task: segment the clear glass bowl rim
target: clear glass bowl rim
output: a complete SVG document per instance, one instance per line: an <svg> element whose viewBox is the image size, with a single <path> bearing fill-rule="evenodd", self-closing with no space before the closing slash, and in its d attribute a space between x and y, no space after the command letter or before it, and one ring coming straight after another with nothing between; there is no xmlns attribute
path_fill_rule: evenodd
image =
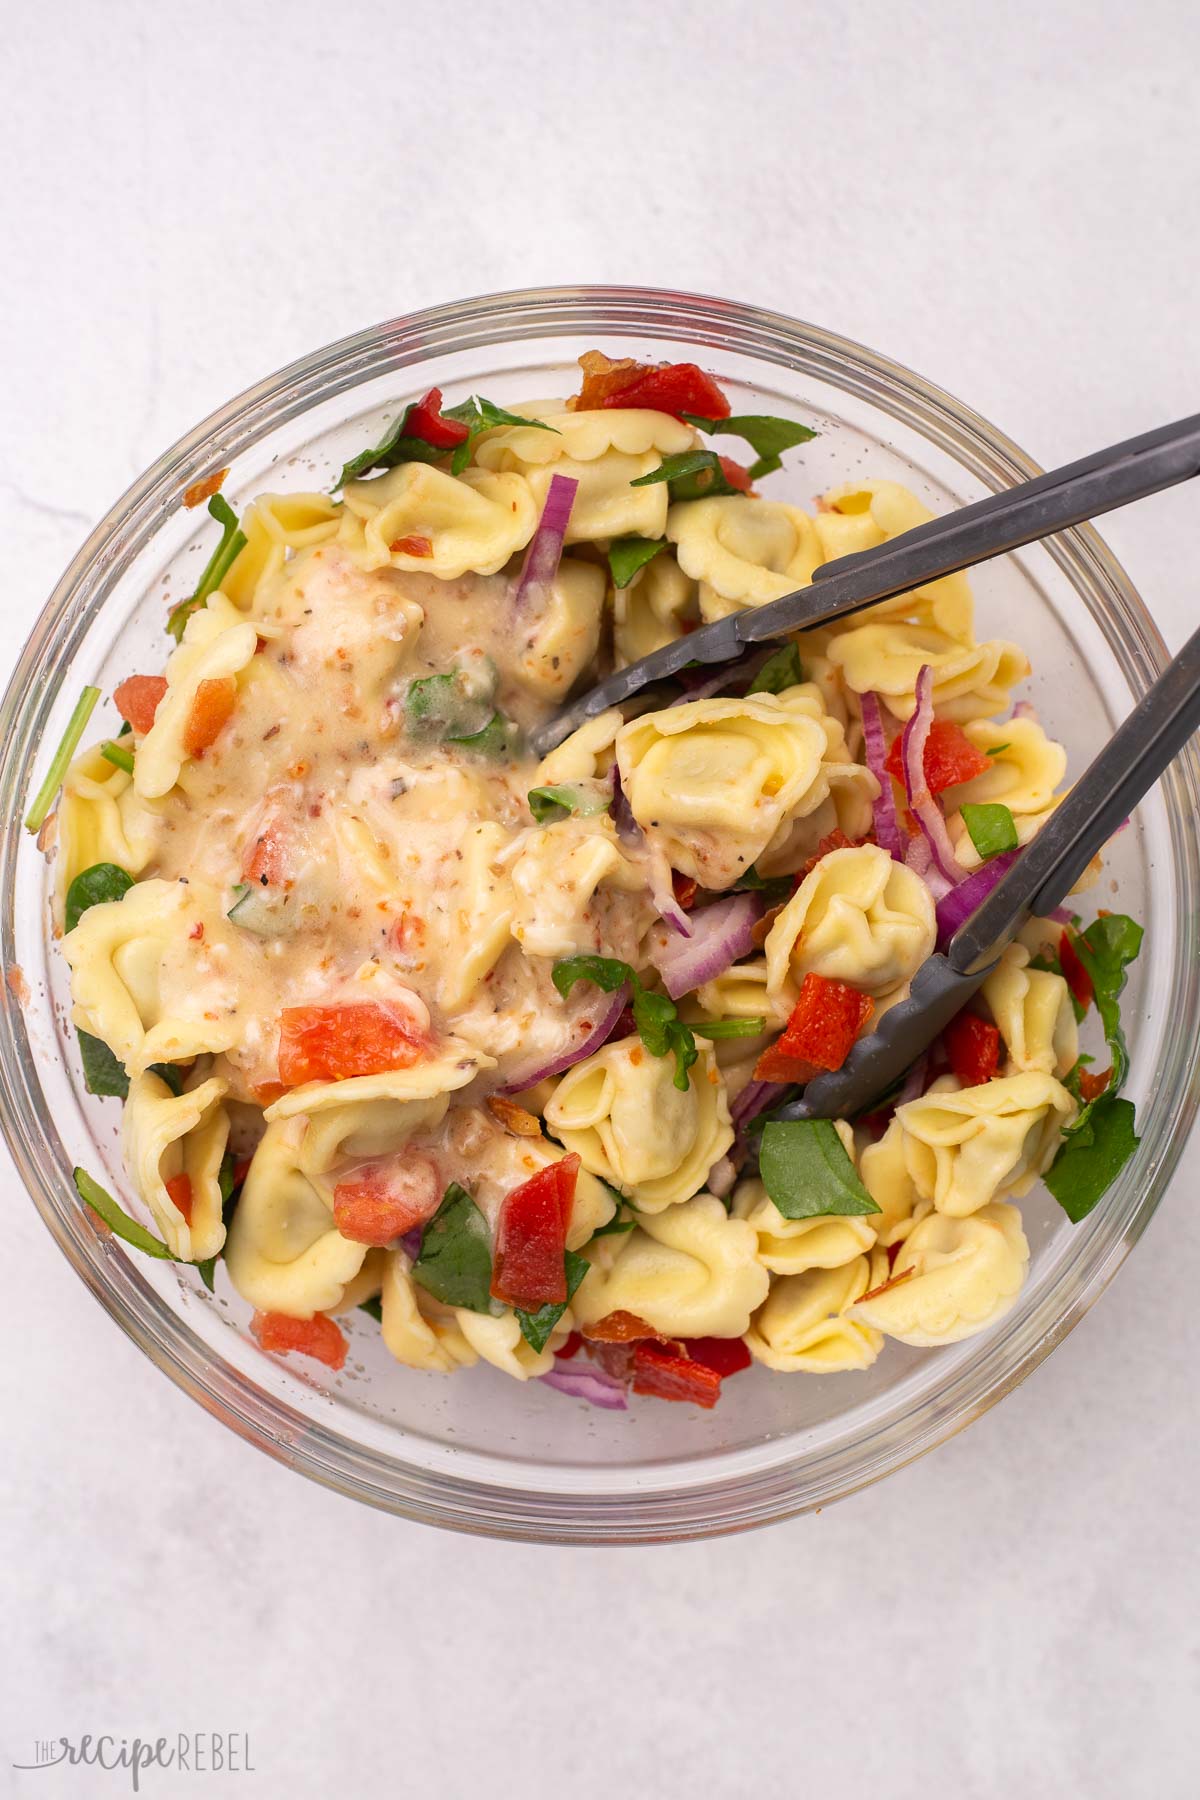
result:
<svg viewBox="0 0 1200 1800"><path fill-rule="evenodd" d="M888 1474L942 1442L1012 1389L1063 1339L1103 1290L1140 1235L1166 1189L1195 1117L1200 1043L1180 1032L1144 1120L1142 1145L1105 1202L1107 1219L1085 1244L1087 1267L1072 1267L1071 1296L1061 1305L1061 1276L981 1380L978 1366L930 1394L907 1416L890 1417L864 1437L815 1458L804 1451L710 1477L702 1460L672 1465L665 1485L646 1481L644 1468L611 1482L589 1469L575 1491L553 1491L451 1476L386 1456L310 1419L211 1360L185 1324L137 1274L116 1284L101 1239L82 1229L68 1159L42 1102L20 1007L8 1002L0 1035L0 1125L21 1176L48 1228L81 1279L132 1340L181 1388L248 1442L336 1491L413 1520L502 1538L568 1543L660 1542L722 1534L819 1508ZM914 428L992 489L1039 473L1038 465L983 418L913 372L847 339L779 314L703 295L623 287L562 287L488 295L408 315L335 342L277 372L211 414L152 464L100 522L63 575L31 633L0 707L0 785L6 825L0 844L0 924L5 968L15 961L14 903L17 855L30 851L19 824L35 761L66 669L112 587L193 482L314 406L378 377L437 357L503 343L621 332L738 353L831 382ZM1093 615L1135 695L1143 691L1168 658L1164 643L1129 579L1092 528L1083 526L1047 546ZM1178 920L1194 918L1200 898L1200 851L1188 823L1200 813L1200 756L1192 745L1164 779ZM1174 947L1176 992L1195 1001L1199 981L1188 934L1181 924Z"/></svg>

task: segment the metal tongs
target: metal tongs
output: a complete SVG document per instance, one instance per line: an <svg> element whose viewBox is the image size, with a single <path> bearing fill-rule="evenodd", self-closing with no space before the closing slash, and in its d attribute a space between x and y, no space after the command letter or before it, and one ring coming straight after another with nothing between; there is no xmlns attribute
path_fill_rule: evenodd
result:
<svg viewBox="0 0 1200 1800"><path fill-rule="evenodd" d="M1200 635L1198 629L974 913L957 929L945 950L931 956L915 974L909 998L888 1009L877 1028L856 1043L842 1069L813 1078L798 1099L771 1112L776 1119L853 1117L886 1093L972 997L1026 921L1059 908L1092 859L1200 726ZM752 646L825 623L985 561L1200 474L1200 414L1114 446L907 532L877 548L838 559L817 569L812 585L759 608L729 615L619 671L579 698L531 735L532 748L542 756L578 725L690 665L731 662Z"/></svg>

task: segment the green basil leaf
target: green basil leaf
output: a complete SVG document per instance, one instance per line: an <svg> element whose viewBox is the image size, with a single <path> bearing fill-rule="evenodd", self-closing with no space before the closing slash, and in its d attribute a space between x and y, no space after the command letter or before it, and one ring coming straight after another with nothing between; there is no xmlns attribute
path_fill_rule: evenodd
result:
<svg viewBox="0 0 1200 1800"><path fill-rule="evenodd" d="M618 1201L618 1207L611 1220L593 1232L592 1237L596 1238L608 1235L624 1234L634 1229L638 1222L636 1217L624 1217L621 1206L630 1204L623 1197L611 1189Z"/></svg>
<svg viewBox="0 0 1200 1800"><path fill-rule="evenodd" d="M767 1030L767 1023L765 1017L753 1016L744 1018L731 1018L693 1022L691 1028L696 1035L710 1040L722 1040L758 1036Z"/></svg>
<svg viewBox="0 0 1200 1800"><path fill-rule="evenodd" d="M741 491L727 480L716 452L702 448L665 457L658 468L632 481L630 485L639 487L665 482L669 484L669 497L674 502L719 496L740 495Z"/></svg>
<svg viewBox="0 0 1200 1800"><path fill-rule="evenodd" d="M1113 1076L1107 1094L1118 1094L1128 1070L1128 1054L1120 1018L1119 997L1125 986L1127 965L1139 955L1144 929L1127 915L1109 914L1096 919L1082 932L1072 936L1073 947L1092 981L1096 1007L1112 1057ZM1081 1122L1077 1120L1071 1131L1077 1131Z"/></svg>
<svg viewBox="0 0 1200 1800"><path fill-rule="evenodd" d="M752 480L757 480L781 467L781 458L784 451L815 438L818 432L797 422L770 415L742 415L716 420L685 414L684 419L709 435L726 434L741 437L755 451L757 459L748 472Z"/></svg>
<svg viewBox="0 0 1200 1800"><path fill-rule="evenodd" d="M964 803L960 810L967 831L978 854L985 860L1018 847L1018 834L1011 810L1002 803Z"/></svg>
<svg viewBox="0 0 1200 1800"><path fill-rule="evenodd" d="M359 1303L359 1309L372 1316L378 1322L382 1323L382 1306L381 1297L377 1296Z"/></svg>
<svg viewBox="0 0 1200 1800"><path fill-rule="evenodd" d="M522 1335L534 1351L541 1353L590 1266L582 1255L567 1249L564 1254L564 1263L567 1281L567 1301L560 1303L546 1303L533 1314L514 1308Z"/></svg>
<svg viewBox="0 0 1200 1800"><path fill-rule="evenodd" d="M614 992L626 983L633 984L638 978L630 965L620 960L591 954L581 954L557 961L552 972L552 981L562 998L566 999L575 983L580 980L589 980L606 992Z"/></svg>
<svg viewBox="0 0 1200 1800"><path fill-rule="evenodd" d="M672 1052L675 1059L674 1087L686 1093L689 1084L689 1070L699 1057L693 1030L679 1018L675 1004L667 996L646 991L635 976L632 1010L635 1024L642 1042L652 1055L660 1057Z"/></svg>
<svg viewBox="0 0 1200 1800"><path fill-rule="evenodd" d="M803 682L805 678L797 646L793 643L788 643L772 654L754 678L747 691L749 695L760 693L778 694Z"/></svg>
<svg viewBox="0 0 1200 1800"><path fill-rule="evenodd" d="M247 541L245 534L241 531L237 515L224 497L217 493L208 502L208 512L222 527L222 536L192 595L174 608L168 616L167 630L177 643L181 640L188 618L206 603L208 596L218 588Z"/></svg>
<svg viewBox="0 0 1200 1800"><path fill-rule="evenodd" d="M1108 1089L1088 1109L1084 1132L1069 1131L1045 1179L1047 1187L1071 1220L1077 1223L1090 1213L1137 1148L1139 1140L1135 1130L1135 1110L1132 1102L1111 1095Z"/></svg>
<svg viewBox="0 0 1200 1800"><path fill-rule="evenodd" d="M764 878L752 864L743 873L735 884L735 890L747 890L762 893L766 910L787 901L795 890L795 885L791 876Z"/></svg>
<svg viewBox="0 0 1200 1800"><path fill-rule="evenodd" d="M666 547L666 539L653 540L638 536L628 536L611 540L608 551L608 560L614 585L618 590L628 587L634 576Z"/></svg>
<svg viewBox="0 0 1200 1800"><path fill-rule="evenodd" d="M64 911L65 931L73 930L84 913L94 905L120 900L134 884L133 878L122 868L112 863L98 863L80 872L71 883L67 892Z"/></svg>
<svg viewBox="0 0 1200 1800"><path fill-rule="evenodd" d="M157 1259L181 1261L172 1254L166 1244L145 1229L127 1214L115 1200L80 1166L73 1170L74 1183L81 1199L94 1210L116 1235L132 1246Z"/></svg>
<svg viewBox="0 0 1200 1800"><path fill-rule="evenodd" d="M45 821L77 748L88 721L100 697L101 690L94 686L87 686L83 690L52 758L47 773L32 802L24 821L25 828L34 833L38 832Z"/></svg>
<svg viewBox="0 0 1200 1800"><path fill-rule="evenodd" d="M77 1030L85 1086L88 1092L96 1096L126 1098L129 1090L129 1077L124 1067L105 1042L82 1030Z"/></svg>
<svg viewBox="0 0 1200 1800"><path fill-rule="evenodd" d="M110 764L132 775L135 766L133 753L112 742L108 742L100 746L100 753Z"/></svg>
<svg viewBox="0 0 1200 1800"><path fill-rule="evenodd" d="M451 733L447 735L446 741L497 761L512 754L518 735L516 726L497 710L480 730L462 735Z"/></svg>
<svg viewBox="0 0 1200 1800"><path fill-rule="evenodd" d="M800 1219L828 1216L853 1216L874 1214L881 1211L861 1181L831 1121L818 1119L801 1121L768 1121L761 1135L760 1174L770 1198L785 1218Z"/></svg>
<svg viewBox="0 0 1200 1800"><path fill-rule="evenodd" d="M481 396L473 395L466 401L443 411L443 417L468 425L469 437L454 450L451 463L451 474L458 476L469 464L476 438L483 432L501 426L546 429L560 436L559 429L542 420L532 419L511 413Z"/></svg>
<svg viewBox="0 0 1200 1800"><path fill-rule="evenodd" d="M464 741L488 731L496 717L493 691L472 692L460 672L438 674L411 682L405 696L405 720L408 736L422 741Z"/></svg>
<svg viewBox="0 0 1200 1800"><path fill-rule="evenodd" d="M420 1253L412 1269L413 1279L444 1304L486 1314L500 1312L491 1297L492 1257L491 1237L486 1220L468 1191L455 1182L446 1189L441 1205L424 1229Z"/></svg>
<svg viewBox="0 0 1200 1800"><path fill-rule="evenodd" d="M148 1072L157 1075L171 1091L177 1097L183 1093L182 1078L179 1070L172 1065L164 1063L157 1063L149 1066Z"/></svg>
<svg viewBox="0 0 1200 1800"><path fill-rule="evenodd" d="M553 823L573 814L579 817L589 817L608 811L611 803L611 795L603 793L598 787L581 784L563 784L536 788L528 792L527 801L532 815L539 824Z"/></svg>

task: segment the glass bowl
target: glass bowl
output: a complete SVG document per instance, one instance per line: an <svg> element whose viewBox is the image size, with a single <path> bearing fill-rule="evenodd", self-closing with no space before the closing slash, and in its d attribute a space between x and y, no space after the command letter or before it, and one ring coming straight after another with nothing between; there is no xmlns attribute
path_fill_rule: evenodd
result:
<svg viewBox="0 0 1200 1800"><path fill-rule="evenodd" d="M82 686L163 666L165 602L189 592L215 535L207 516L181 507L183 490L218 467L233 466L224 492L240 503L264 489L328 487L345 457L369 442L397 402L438 384L452 401L478 390L501 404L572 390L574 358L596 344L611 354L699 361L719 373L738 412L783 412L814 422L821 434L769 488L806 504L825 486L868 474L905 481L938 512L1037 472L1029 459L991 426L947 395L878 355L814 327L737 304L670 292L571 288L485 297L390 322L313 354L232 401L165 453L102 520L58 585L26 645L0 711L0 773L6 822L1 855L3 964L23 970L29 993L21 1003L6 985L0 1060L2 1123L14 1160L50 1231L92 1292L161 1370L246 1440L329 1487L412 1519L506 1538L569 1542L664 1541L732 1531L818 1507L879 1478L945 1439L1013 1387L1063 1338L1115 1273L1163 1194L1196 1111L1197 1035L1175 1025L1197 1017L1198 765L1194 748L1181 758L1112 847L1095 903L1128 909L1148 927L1125 1007L1142 1144L1090 1220L1072 1228L1043 1191L1023 1204L1034 1258L1019 1305L986 1336L928 1353L890 1344L870 1371L820 1378L752 1370L731 1384L715 1412L642 1401L622 1415L597 1411L537 1383L519 1384L485 1366L449 1379L406 1371L388 1357L373 1320L354 1314L349 1360L340 1375L264 1356L246 1333L248 1311L219 1274L215 1299L192 1271L142 1258L96 1229L72 1188L71 1166L81 1163L135 1211L117 1155L118 1106L85 1095L70 1023L64 967L49 938L47 865L19 821ZM1017 639L1036 663L1028 692L1079 768L1163 665L1166 649L1130 582L1090 528L981 568L974 578L981 632ZM116 720L106 699L90 730Z"/></svg>

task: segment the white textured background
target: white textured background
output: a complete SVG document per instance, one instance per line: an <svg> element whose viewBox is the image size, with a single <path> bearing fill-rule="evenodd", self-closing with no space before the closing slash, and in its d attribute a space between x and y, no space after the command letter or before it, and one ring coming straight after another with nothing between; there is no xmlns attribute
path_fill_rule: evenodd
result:
<svg viewBox="0 0 1200 1800"><path fill-rule="evenodd" d="M315 346L388 315L473 292L560 281L647 282L739 297L809 318L880 348L965 397L1048 465L1198 406L1197 12L1190 0L832 5L826 0L491 3L13 3L6 10L2 154L4 377L0 411L1 657L6 668L62 566L100 512L161 448L237 389ZM2 1454L0 1793L99 1797L128 1790L118 1775L11 1772L40 1735L110 1730L249 1730L256 1776L145 1778L146 1793L455 1796L489 1790L721 1800L753 1793L1182 1800L1199 1792L1196 1382L1200 1275L1192 1158L1116 1287L1024 1389L934 1457L830 1512L738 1540L650 1551L553 1551L455 1539L378 1516L311 1487L230 1437L151 1369L76 1283L7 1168L0 1282ZM1175 645L1195 620L1197 495L1180 489L1104 527Z"/></svg>

